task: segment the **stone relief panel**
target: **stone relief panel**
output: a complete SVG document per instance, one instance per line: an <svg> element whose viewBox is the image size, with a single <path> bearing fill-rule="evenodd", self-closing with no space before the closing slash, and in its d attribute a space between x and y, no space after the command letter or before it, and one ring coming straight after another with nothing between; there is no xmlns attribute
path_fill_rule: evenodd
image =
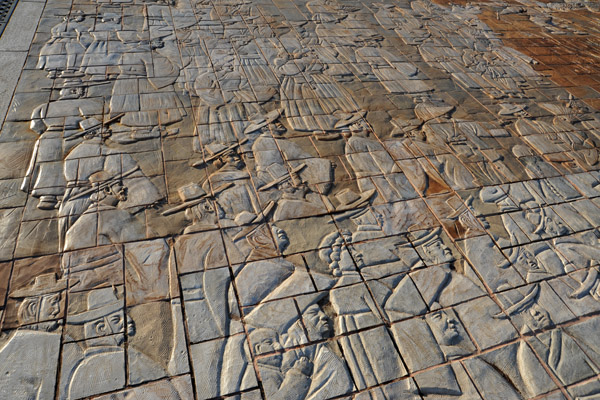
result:
<svg viewBox="0 0 600 400"><path fill-rule="evenodd" d="M48 0L0 135L0 399L311 399L599 399L600 345L598 338L600 302L600 113L552 79L536 59L505 43L518 32L497 30L502 18L517 16L549 35L599 37L597 25L582 26L570 13L599 13L593 2L444 4L427 0L385 2L328 0Z"/></svg>

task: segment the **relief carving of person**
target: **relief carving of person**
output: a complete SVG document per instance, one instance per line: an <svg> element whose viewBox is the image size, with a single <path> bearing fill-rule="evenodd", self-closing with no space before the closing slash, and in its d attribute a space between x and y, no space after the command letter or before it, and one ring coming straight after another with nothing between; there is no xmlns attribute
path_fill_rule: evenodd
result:
<svg viewBox="0 0 600 400"><path fill-rule="evenodd" d="M13 399L24 400L50 398L54 395L56 376L55 372L58 367L59 357L59 349L61 340L60 323L54 319L60 317L62 310L62 293L67 287L66 279L58 279L54 273L38 275L32 285L10 292L9 297L21 300L17 316L19 324L24 325L10 334L9 338L0 338L0 397Z"/></svg>
<svg viewBox="0 0 600 400"><path fill-rule="evenodd" d="M309 400L322 400L349 392L354 386L350 373L342 358L334 348L335 345L327 342L323 342L318 344L291 351L297 354L290 360L300 360L304 357L309 360L313 367L308 391L305 398ZM331 321L318 304L311 304L302 312L302 320L307 330L308 336L313 340L319 341L333 336L333 326ZM285 343L287 348L301 343L304 333L301 325L297 324L292 325L287 333Z"/></svg>
<svg viewBox="0 0 600 400"><path fill-rule="evenodd" d="M312 363L304 356L292 362L287 360L286 364L292 366L288 369L282 370L283 357L296 353L292 352L282 355L280 352L282 349L277 332L268 328L258 328L249 333L249 341L254 344L254 351L258 354L263 354L276 353L272 356L257 359L258 365L266 395L275 400L300 400L305 399L311 383Z"/></svg>
<svg viewBox="0 0 600 400"><path fill-rule="evenodd" d="M26 192L30 190L33 197L39 198L38 208L47 210L56 208L59 197L64 194L66 184L62 169L64 156L81 141L75 140L81 131L80 125L96 121L93 116L103 115L103 102L101 98L87 98L87 84L79 79L70 79L65 81L60 89L58 99L49 103L40 105L33 110L31 118L30 129L39 135L20 189Z"/></svg>

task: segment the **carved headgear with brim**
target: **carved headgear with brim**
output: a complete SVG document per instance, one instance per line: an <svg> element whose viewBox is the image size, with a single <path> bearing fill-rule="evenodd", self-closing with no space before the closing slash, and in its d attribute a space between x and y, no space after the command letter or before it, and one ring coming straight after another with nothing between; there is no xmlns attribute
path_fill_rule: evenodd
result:
<svg viewBox="0 0 600 400"><path fill-rule="evenodd" d="M413 119L395 118L390 121L394 128L390 134L394 137L406 135L413 131L417 130L422 125L422 121L418 119Z"/></svg>
<svg viewBox="0 0 600 400"><path fill-rule="evenodd" d="M110 315L123 310L123 301L118 298L113 288L103 288L105 289L94 290L89 293L87 300L87 311L68 316L68 323L78 325L82 325Z"/></svg>
<svg viewBox="0 0 600 400"><path fill-rule="evenodd" d="M506 319L510 316L520 314L532 307L537 301L539 297L540 289L539 284L535 284L528 293L519 300L515 302L507 308L506 307L505 313L501 311L493 315L494 318L499 319Z"/></svg>
<svg viewBox="0 0 600 400"><path fill-rule="evenodd" d="M46 295L60 292L66 289L67 285L67 281L63 278L57 279L56 273L45 273L36 277L33 284L14 291L9 294L9 297L17 299Z"/></svg>
<svg viewBox="0 0 600 400"><path fill-rule="evenodd" d="M424 101L424 102L417 104L414 109L414 112L417 117L424 122L426 122L439 117L444 116L454 110L454 106L449 105L441 103L440 104L429 101Z"/></svg>
<svg viewBox="0 0 600 400"><path fill-rule="evenodd" d="M509 196L499 187L485 187L480 191L479 196L482 202L487 203L496 203L497 201L506 199Z"/></svg>
<svg viewBox="0 0 600 400"><path fill-rule="evenodd" d="M376 189L367 190L359 195L351 189L347 188L343 189L336 193L335 197L340 203L335 210L337 212L342 212L366 207L376 192Z"/></svg>
<svg viewBox="0 0 600 400"><path fill-rule="evenodd" d="M277 120L282 114L282 110L274 110L264 115L260 116L255 119L245 128L244 133L246 135L257 131Z"/></svg>
<svg viewBox="0 0 600 400"><path fill-rule="evenodd" d="M167 216L178 212L183 211L200 203L204 200L213 197L205 191L198 183L191 183L178 188L178 194L183 203L162 212L162 216ZM215 195L234 185L234 182L227 182L215 188L213 191Z"/></svg>
<svg viewBox="0 0 600 400"><path fill-rule="evenodd" d="M345 128L359 121L366 115L366 111L358 111L360 112L353 113L343 114L339 121L334 125L335 130L336 129L340 129Z"/></svg>
<svg viewBox="0 0 600 400"><path fill-rule="evenodd" d="M430 231L426 230L413 233L413 235L417 236L415 240L412 241L413 246L427 246L431 244L437 240L441 240L441 227L438 227Z"/></svg>

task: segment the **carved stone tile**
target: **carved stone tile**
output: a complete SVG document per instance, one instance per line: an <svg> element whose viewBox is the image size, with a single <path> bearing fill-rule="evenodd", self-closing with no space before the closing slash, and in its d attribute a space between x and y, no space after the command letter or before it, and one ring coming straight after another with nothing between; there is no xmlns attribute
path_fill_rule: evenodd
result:
<svg viewBox="0 0 600 400"><path fill-rule="evenodd" d="M63 346L62 357L62 366L60 379L59 398L64 399L78 399L124 388L126 383L125 368L125 350L123 346L124 334L115 335L72 343L68 343Z"/></svg>
<svg viewBox="0 0 600 400"><path fill-rule="evenodd" d="M234 301L234 292L228 268L219 268L181 276L180 280L185 307L189 336L192 343L225 337L242 331L243 327L239 320L238 306Z"/></svg>
<svg viewBox="0 0 600 400"><path fill-rule="evenodd" d="M255 371L250 361L250 355L245 334L236 335L192 345L190 349L196 383L196 394L200 400L230 394L255 387L257 383ZM226 365L222 364L222 359L228 359Z"/></svg>
<svg viewBox="0 0 600 400"><path fill-rule="evenodd" d="M157 240L132 243L125 244L125 280L127 303L128 306L139 304L151 301L167 299L178 294L176 293L171 293L172 287L175 283L176 279L175 263L170 254L171 250L165 240L159 239Z"/></svg>
<svg viewBox="0 0 600 400"><path fill-rule="evenodd" d="M61 267L66 276L70 276L70 291L72 292L89 290L105 286L123 285L123 250L122 246L109 245L95 248L65 253L62 258Z"/></svg>
<svg viewBox="0 0 600 400"><path fill-rule="evenodd" d="M464 364L478 389L486 397L501 396L507 398L519 398L536 396L553 390L555 385L538 361L531 349L527 346L526 342L520 341L476 358L466 360Z"/></svg>
<svg viewBox="0 0 600 400"><path fill-rule="evenodd" d="M333 0L246 0L110 1L50 0L44 10L37 3L19 4L0 42L0 58L14 61L0 77L0 218L0 340L1 398L193 399L535 399L596 398L599 394L600 352L595 333L600 307L600 112L596 2L450 4L448 0L379 3ZM18 36L28 8L34 10L26 34Z"/></svg>
<svg viewBox="0 0 600 400"><path fill-rule="evenodd" d="M0 357L2 361L0 369L2 373L0 379L0 394L5 397L28 398L37 396L54 397L56 382L56 370L59 365L59 357L61 336L60 331L51 326L33 325L29 327L6 332L0 347Z"/></svg>
<svg viewBox="0 0 600 400"><path fill-rule="evenodd" d="M156 302L137 305L127 310L128 322L130 317L133 325L127 330L128 342L127 355L129 370L128 383L136 384L169 376L177 375L189 372L188 360L180 298L169 301Z"/></svg>
<svg viewBox="0 0 600 400"><path fill-rule="evenodd" d="M0 236L2 239L0 246L0 258L3 260L9 260L13 257L19 229L19 224L22 217L23 208L13 208L11 209L0 210L0 214L2 217L0 224Z"/></svg>
<svg viewBox="0 0 600 400"><path fill-rule="evenodd" d="M193 391L189 375L185 375L169 379L161 380L133 388L102 396L94 397L95 400L124 400L133 397L141 397L151 399L171 398L181 400L189 400L193 399Z"/></svg>

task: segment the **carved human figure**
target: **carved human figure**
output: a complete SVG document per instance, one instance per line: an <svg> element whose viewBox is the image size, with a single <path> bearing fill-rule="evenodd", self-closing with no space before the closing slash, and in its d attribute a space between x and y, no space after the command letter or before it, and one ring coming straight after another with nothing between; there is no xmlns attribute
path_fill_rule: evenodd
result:
<svg viewBox="0 0 600 400"><path fill-rule="evenodd" d="M90 29L82 23L85 17L82 12L75 11L70 15L66 17L58 24L51 29L51 37L44 45L40 51L40 55L36 67L48 71L49 78L54 78L58 75L64 77L71 75L75 75L79 68L84 54L92 39L88 33Z"/></svg>
<svg viewBox="0 0 600 400"><path fill-rule="evenodd" d="M52 209L56 207L59 197L63 195L66 183L62 171L63 156L81 141L76 139L81 132L81 125L95 120L93 116L103 115L103 102L101 98L86 98L87 88L85 83L78 79L70 79L65 81L59 92L59 99L37 107L33 110L31 118L30 129L40 136L35 144L28 168L20 188L23 192L31 190L31 195L39 199L38 209Z"/></svg>
<svg viewBox="0 0 600 400"><path fill-rule="evenodd" d="M345 156L357 178L357 185L362 193L375 189L376 185L387 201L395 201L405 199L413 191L407 181L402 179L401 170L378 140L369 136L369 129L364 120L355 118L348 121L348 128L344 131L344 135L347 139L345 147Z"/></svg>
<svg viewBox="0 0 600 400"><path fill-rule="evenodd" d="M163 215L167 216L177 212L184 211L186 219L193 223L186 227L183 233L191 233L215 229L219 228L218 221L226 216L218 203L211 201L211 195L210 197L198 183L192 183L183 186L178 189L178 193L183 203L180 205L164 211Z"/></svg>
<svg viewBox="0 0 600 400"><path fill-rule="evenodd" d="M64 246L66 233L75 222L93 203L90 176L103 171L98 182L119 181L127 188L126 197L118 200L119 208L128 208L130 212L135 213L141 209L157 202L162 196L152 182L139 168L138 164L130 154L110 148L105 143L105 138L98 136L98 132L93 133L79 144L65 157L63 171L67 184L67 188L59 208L59 238L60 248ZM125 218L130 222L130 218Z"/></svg>
<svg viewBox="0 0 600 400"><path fill-rule="evenodd" d="M58 365L59 348L61 339L60 325L56 320L62 312L62 292L68 287L65 279L57 279L54 272L37 276L33 284L9 293L10 298L21 300L18 311L18 320L22 327L14 331L7 337L0 337L0 396L6 398L27 400L32 399L41 399L53 396L56 378L55 372Z"/></svg>
<svg viewBox="0 0 600 400"><path fill-rule="evenodd" d="M245 164L241 157L235 151L218 144L207 145L207 150L214 156L218 157L217 165L218 169L210 175L207 181L203 185L203 189L208 192L210 191L210 185L217 187L231 183L234 184L218 194L216 199L223 209L227 218L234 220L238 217L251 219L251 217L260 214L261 209L252 184L250 176L245 167Z"/></svg>
<svg viewBox="0 0 600 400"><path fill-rule="evenodd" d="M255 158L259 189L263 186L269 184L290 174L287 168L292 168L303 162L306 166L296 173L298 179L311 186L321 184L321 190L326 194L329 190L333 176L333 166L330 160L314 157L294 143L282 136L288 131L283 124L279 121L280 115L279 111L274 111L256 119L245 129L244 134L260 133L251 147ZM284 159L294 161L285 163ZM290 176L293 181L295 176Z"/></svg>
<svg viewBox="0 0 600 400"><path fill-rule="evenodd" d="M553 250L546 246L540 246L540 247L529 249L525 247L517 247L511 248L508 252L508 256L511 263L520 271L525 273L525 280L529 283L546 279L550 277L559 275L565 272L565 268L563 262L560 258Z"/></svg>
<svg viewBox="0 0 600 400"><path fill-rule="evenodd" d="M483 292L482 289L471 279L462 273L456 271L456 263L453 255L450 249L445 245L440 236L441 228L437 228L432 230L419 232L417 238L413 242L413 246L420 246L423 251L424 260L428 267L427 269L416 273L413 277L427 305L431 308L436 302L443 306L450 305L461 299L471 298Z"/></svg>
<svg viewBox="0 0 600 400"><path fill-rule="evenodd" d="M293 130L303 132L312 132L332 129L336 119L326 114L319 103L315 94L303 74L303 73L310 65L310 57L305 50L300 50L296 53L290 54L282 49L275 58L274 63L276 74L281 78L280 91L280 95L285 115L290 126Z"/></svg>
<svg viewBox="0 0 600 400"><path fill-rule="evenodd" d="M338 353L334 348L335 344L331 344L326 341L318 344L291 351L297 355L289 360L301 360L304 356L313 366L309 388L305 398L310 400L325 399L347 393L354 387L348 368ZM318 341L329 338L333 335L332 322L322 310L318 304L311 304L302 312L302 320L311 339ZM285 346L289 347L301 344L304 333L301 325L293 323L286 335Z"/></svg>
<svg viewBox="0 0 600 400"><path fill-rule="evenodd" d="M85 348L77 354L70 354L69 362L63 361L63 365L67 369L62 374L61 381L62 385L60 397L64 399L79 398L119 388L124 385L125 379L123 342L126 334L130 338L135 336L137 332L136 324L130 316L124 314L124 302L117 295L113 287L90 291L87 297L87 307L85 311L67 317L67 324L82 326L85 339ZM160 363L151 358L135 347L131 345L127 347L129 360L135 360L135 380L151 377L162 377L169 373ZM90 375L103 376L102 380L89 380ZM176 340L178 333L174 331L172 340ZM171 303L172 310L179 306L175 303ZM177 357L176 352L172 352L171 357ZM177 393L176 387L171 387L173 392ZM170 360L167 365L173 364Z"/></svg>
<svg viewBox="0 0 600 400"><path fill-rule="evenodd" d="M161 37L154 38L149 42L138 42L127 45L132 48L121 55L119 63L120 72L113 86L109 110L112 115L125 114L121 117L118 125L113 126L113 132L119 141L125 143L157 137L159 122L161 126L167 126L179 121L187 114L174 86L180 74L180 66L169 57L168 51L165 46L173 44Z"/></svg>
<svg viewBox="0 0 600 400"><path fill-rule="evenodd" d="M429 102L418 103L415 109L415 113L420 120L425 122L420 131L413 132L411 136L411 142L422 154L429 158L438 173L429 174L433 176L441 175L448 186L457 189L465 189L473 187L475 178L471 172L459 161L458 157L447 150L446 139L437 132L439 125L435 123L434 119L443 116L452 111L453 107L443 105L439 106ZM427 173L427 167L425 164L423 167Z"/></svg>
<svg viewBox="0 0 600 400"><path fill-rule="evenodd" d="M88 347L83 350L71 365L64 365L68 370L63 372L64 381L62 379L63 390L61 398L77 398L100 393L106 390L106 382L114 386L107 389L116 389L123 385L125 378L125 372L123 366L124 356L123 352L124 330L127 329L129 335L135 334L135 323L129 318L125 318L123 310L123 301L118 298L111 287L90 292L87 299L87 310L81 313L69 316L68 324L83 325L84 336L88 341ZM103 376L104 380L91 382L88 378L90 374Z"/></svg>
<svg viewBox="0 0 600 400"><path fill-rule="evenodd" d="M570 384L587 376L594 376L600 371L590 358L585 354L578 344L575 338L562 328L556 328L548 331L554 324L549 312L540 301L540 287L537 283L519 300L509 303L505 313L515 322L522 333L541 332L532 337L531 344L544 361L564 384ZM527 374L528 363L526 358L518 358L518 366L523 374ZM520 346L527 346L524 342ZM497 318L503 318L499 314Z"/></svg>
<svg viewBox="0 0 600 400"><path fill-rule="evenodd" d="M385 49L380 45L383 37L373 31L360 36L354 39L357 43L356 56L357 63L369 65L372 73L385 88L389 93L414 94L429 92L433 90L427 81L417 78L418 68L403 57Z"/></svg>
<svg viewBox="0 0 600 400"><path fill-rule="evenodd" d="M121 14L106 12L101 14L95 24L94 30L90 31L90 35L94 38L87 48L81 60L80 71L96 81L105 80L107 76L107 66L112 65L117 65L121 54L118 50L122 44L116 34L121 28Z"/></svg>
<svg viewBox="0 0 600 400"><path fill-rule="evenodd" d="M515 203L508 194L499 187L484 187L479 193L480 199L485 203L495 204L501 212L501 218L504 230L505 230L507 237L500 236L495 238L502 246L506 243L515 245L529 242L529 240L511 216L514 215L513 211L518 211L519 209Z"/></svg>
<svg viewBox="0 0 600 400"><path fill-rule="evenodd" d="M417 45L422 43L431 36L431 34L420 19L414 17L410 11L400 7L396 7L392 4L382 3L375 3L373 4L378 10L374 15L381 26L389 30L393 30L410 45Z"/></svg>
<svg viewBox="0 0 600 400"><path fill-rule="evenodd" d="M127 200L128 189L123 184L121 180L112 176L105 171L100 171L90 176L90 183L97 188L97 192L90 195L90 203L88 207L67 230L65 234L64 249L68 250L104 244L121 243L127 241L140 239L145 237L145 227L134 218L129 210L119 209L118 204Z"/></svg>
<svg viewBox="0 0 600 400"><path fill-rule="evenodd" d="M300 400L305 399L311 382L312 363L305 356L295 361L287 371L282 370L283 357L292 353L287 353L283 355L279 353L282 349L277 332L268 328L258 328L249 333L249 341L253 343L254 351L258 354L263 354L276 353L268 357L260 358L257 361L266 395L277 400ZM286 364L290 364L289 360Z"/></svg>

